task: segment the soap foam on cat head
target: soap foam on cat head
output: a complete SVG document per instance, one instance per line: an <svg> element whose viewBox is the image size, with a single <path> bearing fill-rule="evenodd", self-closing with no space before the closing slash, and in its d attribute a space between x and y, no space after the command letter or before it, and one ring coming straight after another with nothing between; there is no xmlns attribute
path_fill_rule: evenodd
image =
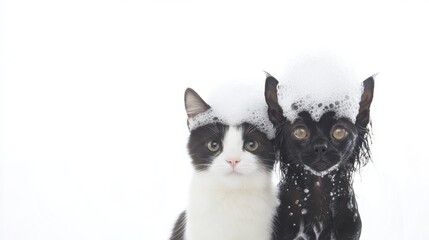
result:
<svg viewBox="0 0 429 240"><path fill-rule="evenodd" d="M337 56L322 55L314 56L307 55L296 59L289 67L286 73L280 80L278 87L278 101L283 110L285 117L292 122L298 117L298 113L304 111L309 112L315 121L319 121L322 115L330 111L334 111L337 118L345 117L349 119L354 123L359 110L360 99L363 91L362 81L366 79L359 79L351 67L346 64L344 60L340 60Z"/></svg>
<svg viewBox="0 0 429 240"><path fill-rule="evenodd" d="M229 84L225 86L219 86L205 102L211 106L211 108L205 112L197 115L189 120L189 128L192 130L204 125L217 122L232 126L239 125L246 122L256 126L260 131L266 134L269 139L273 139L275 135L275 128L269 120L267 112L267 107L264 98L263 89L263 74L260 75L262 76L259 80L261 86L256 86L241 84Z"/></svg>

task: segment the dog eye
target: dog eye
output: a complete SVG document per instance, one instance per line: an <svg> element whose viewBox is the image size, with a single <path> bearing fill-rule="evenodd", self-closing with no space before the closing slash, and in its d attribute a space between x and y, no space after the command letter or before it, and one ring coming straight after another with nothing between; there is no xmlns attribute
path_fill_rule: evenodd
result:
<svg viewBox="0 0 429 240"><path fill-rule="evenodd" d="M212 152L216 152L219 151L219 150L221 146L222 145L215 140L211 140L207 142L206 145L207 149Z"/></svg>
<svg viewBox="0 0 429 240"><path fill-rule="evenodd" d="M244 146L245 150L249 151L250 152L256 151L258 149L259 145L260 144L256 141L252 140L248 140L244 142Z"/></svg>
<svg viewBox="0 0 429 240"><path fill-rule="evenodd" d="M302 127L298 127L294 129L293 134L293 135L296 139L301 140L305 139L308 135L308 132L306 128Z"/></svg>
<svg viewBox="0 0 429 240"><path fill-rule="evenodd" d="M341 127L337 127L333 129L332 133L332 137L337 140L342 140L346 137L348 133L345 129L346 128Z"/></svg>

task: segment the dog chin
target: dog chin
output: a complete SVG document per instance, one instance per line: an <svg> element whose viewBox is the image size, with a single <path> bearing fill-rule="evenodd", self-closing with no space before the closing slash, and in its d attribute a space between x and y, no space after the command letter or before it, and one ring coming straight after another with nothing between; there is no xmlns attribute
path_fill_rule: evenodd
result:
<svg viewBox="0 0 429 240"><path fill-rule="evenodd" d="M323 177L327 174L335 170L337 170L340 164L340 162L338 162L338 163L332 166L328 166L325 164L317 163L319 164L312 164L312 166L307 166L309 165L304 164L304 169L310 172L314 175L318 176Z"/></svg>

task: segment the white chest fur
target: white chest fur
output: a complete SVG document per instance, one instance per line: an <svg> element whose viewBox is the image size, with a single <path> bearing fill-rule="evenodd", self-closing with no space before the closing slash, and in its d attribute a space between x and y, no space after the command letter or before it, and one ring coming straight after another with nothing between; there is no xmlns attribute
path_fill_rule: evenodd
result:
<svg viewBox="0 0 429 240"><path fill-rule="evenodd" d="M272 232L272 223L278 202L275 189L271 183L271 177L269 173L264 173L260 172L239 180L243 182L231 188L220 185L215 178L204 173L196 173L192 181L189 205L186 213L187 215L185 235L186 240L251 240L269 240Z"/></svg>

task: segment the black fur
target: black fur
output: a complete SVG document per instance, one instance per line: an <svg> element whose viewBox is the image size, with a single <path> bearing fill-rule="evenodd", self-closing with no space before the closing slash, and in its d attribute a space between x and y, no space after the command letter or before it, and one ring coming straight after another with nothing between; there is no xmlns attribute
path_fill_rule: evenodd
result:
<svg viewBox="0 0 429 240"><path fill-rule="evenodd" d="M171 234L170 240L183 240L184 238L184 234L186 223L186 212L182 212L177 220L173 229L172 236Z"/></svg>
<svg viewBox="0 0 429 240"><path fill-rule="evenodd" d="M265 95L269 110L270 119L276 127L275 147L280 151L280 168L282 176L279 196L281 203L278 209L277 220L272 239L284 240L289 239L296 239L298 233L302 232L310 239L359 239L362 225L352 186L354 172L370 160L369 142L369 108L372 100L374 83L372 76L364 82L364 92L361 98L359 113L354 124L346 118L336 119L335 112L328 112L323 115L319 122L315 122L308 112L300 112L298 118L293 123L283 117L283 112L277 101L277 81L271 76L267 76ZM348 131L348 135L343 141L335 140L332 136L332 128L339 125L343 127ZM309 131L309 137L303 140L298 140L293 137L293 131L297 126L304 127ZM338 169L334 170L323 176L314 175L303 166L309 167L320 172L327 169L338 164ZM322 151L316 150L320 145L324 146Z"/></svg>
<svg viewBox="0 0 429 240"><path fill-rule="evenodd" d="M252 140L257 141L259 145L258 149L251 153L258 156L259 163L268 171L272 171L274 165L276 156L273 144L273 141L270 141L265 134L258 130L254 125L248 123L244 123L239 126L243 129L243 139L244 141L248 140Z"/></svg>
<svg viewBox="0 0 429 240"><path fill-rule="evenodd" d="M205 170L209 167L213 160L218 154L222 152L222 144L221 149L217 152L212 152L208 150L206 146L207 142L211 140L215 140L220 143L223 141L225 134L229 127L223 124L219 123L214 123L212 124L205 125L193 130L190 135L188 142L188 152L192 159L192 163L194 167L197 171L201 171Z"/></svg>

